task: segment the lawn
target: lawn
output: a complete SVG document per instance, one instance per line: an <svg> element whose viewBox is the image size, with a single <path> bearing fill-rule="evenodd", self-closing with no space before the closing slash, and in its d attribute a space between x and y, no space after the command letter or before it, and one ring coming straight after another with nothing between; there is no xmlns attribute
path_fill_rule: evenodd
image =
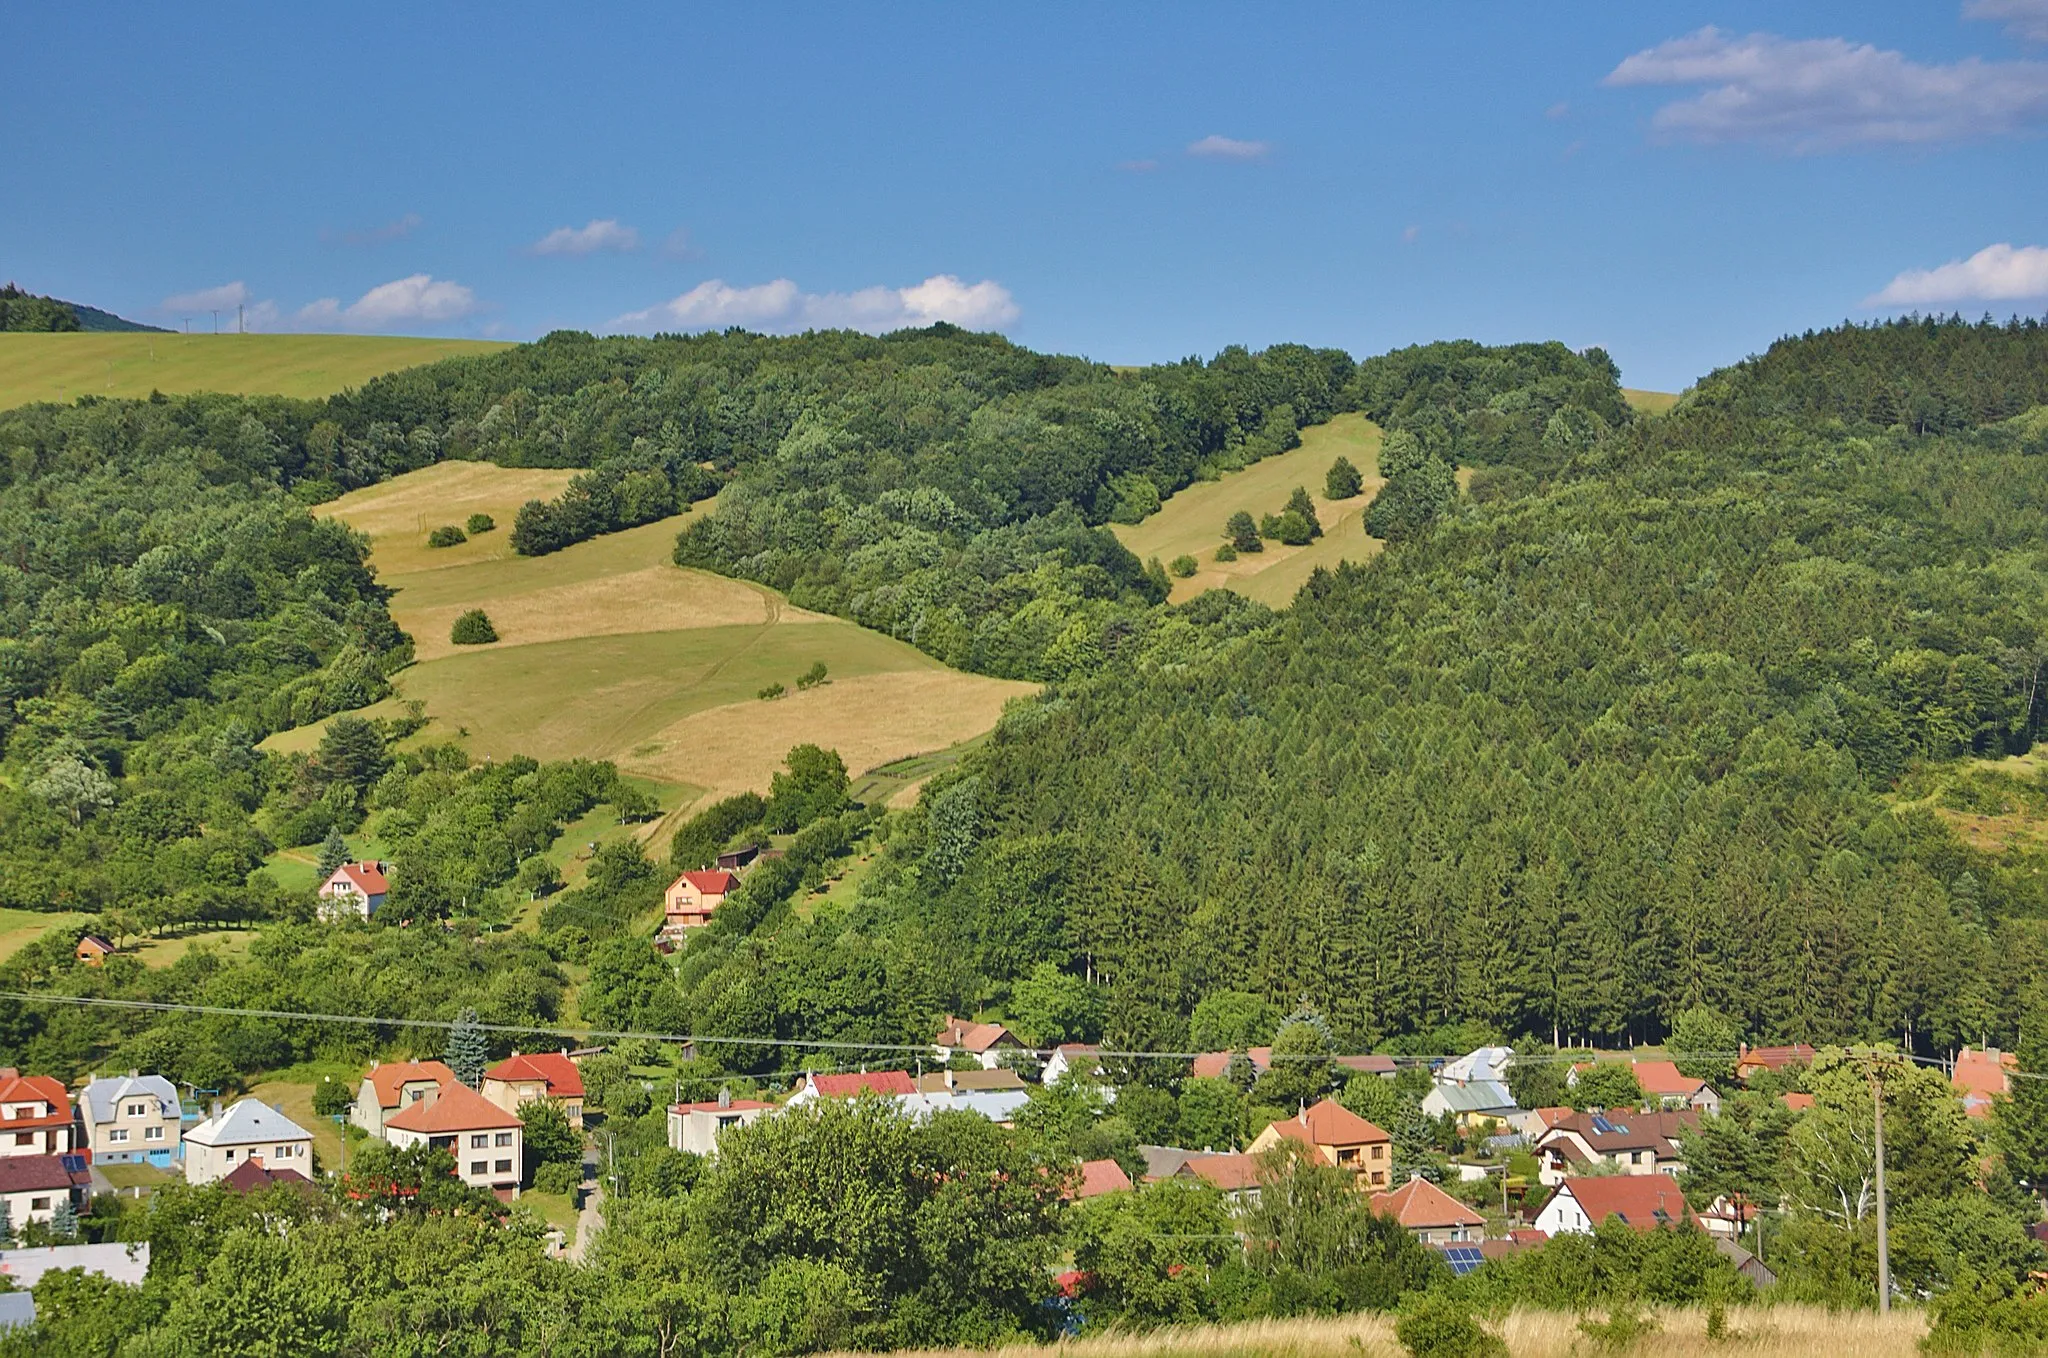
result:
<svg viewBox="0 0 2048 1358"><path fill-rule="evenodd" d="M1673 407L1680 398L1680 394L1623 388L1622 395L1629 405L1640 413L1656 415L1664 413Z"/></svg>
<svg viewBox="0 0 2048 1358"><path fill-rule="evenodd" d="M152 1190L167 1184L184 1182L181 1174L147 1164L103 1164L97 1166L100 1172L116 1189L126 1193L138 1188Z"/></svg>
<svg viewBox="0 0 2048 1358"><path fill-rule="evenodd" d="M190 933L160 937L148 937L139 942L130 941L125 949L148 966L157 967L169 966L193 950L201 948L211 948L229 958L237 958L245 955L257 932L249 929L201 930Z"/></svg>
<svg viewBox="0 0 2048 1358"><path fill-rule="evenodd" d="M81 912L42 912L0 907L0 958L4 958L55 930L76 927L91 917Z"/></svg>
<svg viewBox="0 0 2048 1358"><path fill-rule="evenodd" d="M346 335L198 335L131 333L0 334L0 409L41 401L70 401L82 395L141 398L156 390L176 394L204 391L317 398L360 385L383 373L456 355L490 351L507 346L493 341Z"/></svg>
<svg viewBox="0 0 2048 1358"><path fill-rule="evenodd" d="M341 1128L335 1122L314 1112L312 1098L319 1077L300 1079L310 1073L303 1067L277 1073L277 1077L254 1086L248 1092L263 1102L277 1107L290 1119L309 1132L313 1139L319 1166L322 1170L339 1170L342 1152ZM361 1070L337 1070L331 1073L333 1078L347 1081L352 1088L361 1078Z"/></svg>
<svg viewBox="0 0 2048 1358"><path fill-rule="evenodd" d="M397 577L512 557L510 534L518 510L528 499L557 497L575 474L574 470L505 468L489 462L449 461L352 492L314 508L318 516L339 518L374 538L379 574L388 585ZM475 513L490 514L498 526L451 548L428 547L427 538L434 528L450 524L461 526Z"/></svg>
<svg viewBox="0 0 2048 1358"><path fill-rule="evenodd" d="M1363 514L1378 486L1377 461L1380 431L1361 415L1347 414L1302 431L1302 446L1209 482L1198 482L1173 495L1158 512L1137 525L1114 525L1115 536L1143 560L1156 557L1164 564L1183 554L1194 556L1201 567L1192 578L1173 580L1172 600L1179 603L1215 587L1228 588L1275 607L1285 607L1317 566L1333 567L1341 560L1362 561L1377 553L1383 544L1364 533ZM1279 511L1297 485L1308 490L1325 535L1305 547L1288 547L1269 541L1264 552L1243 555L1233 563L1216 563L1213 555L1223 541L1223 526L1234 512L1245 509L1256 518ZM1349 458L1365 477L1364 493L1342 501L1330 501L1321 494L1327 470L1339 455Z"/></svg>
<svg viewBox="0 0 2048 1358"><path fill-rule="evenodd" d="M564 1229L573 1239L578 1214L573 1195L546 1193L527 1188L518 1197L517 1204L535 1211L550 1224Z"/></svg>

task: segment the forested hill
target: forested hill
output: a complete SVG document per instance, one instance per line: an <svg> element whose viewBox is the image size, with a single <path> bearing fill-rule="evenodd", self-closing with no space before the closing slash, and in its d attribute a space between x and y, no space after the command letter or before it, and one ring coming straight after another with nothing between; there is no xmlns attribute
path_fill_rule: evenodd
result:
<svg viewBox="0 0 2048 1358"><path fill-rule="evenodd" d="M12 282L0 287L0 331L31 332L145 332L168 333L161 328L134 322L97 308L29 293Z"/></svg>

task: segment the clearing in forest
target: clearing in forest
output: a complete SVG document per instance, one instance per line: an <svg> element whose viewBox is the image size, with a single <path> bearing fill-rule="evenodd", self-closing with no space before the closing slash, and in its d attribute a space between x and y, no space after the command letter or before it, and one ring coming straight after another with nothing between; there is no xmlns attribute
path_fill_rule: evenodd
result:
<svg viewBox="0 0 2048 1358"><path fill-rule="evenodd" d="M1636 389L1622 388L1622 395L1630 407L1641 413L1655 415L1662 414L1671 409L1681 399L1679 394Z"/></svg>
<svg viewBox="0 0 2048 1358"><path fill-rule="evenodd" d="M9 907L0 907L0 961L57 929L75 928L91 917L84 913L69 911L32 911Z"/></svg>
<svg viewBox="0 0 2048 1358"><path fill-rule="evenodd" d="M153 390L175 395L199 392L315 398L331 395L392 371L455 356L509 347L497 341L351 335L196 335L145 333L0 333L0 409L44 401L68 403L83 395L145 399Z"/></svg>

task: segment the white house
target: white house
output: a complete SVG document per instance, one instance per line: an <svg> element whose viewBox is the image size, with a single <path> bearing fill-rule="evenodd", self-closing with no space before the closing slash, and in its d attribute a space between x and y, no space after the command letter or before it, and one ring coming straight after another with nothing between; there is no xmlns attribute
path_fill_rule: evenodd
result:
<svg viewBox="0 0 2048 1358"><path fill-rule="evenodd" d="M50 1222L59 1203L68 1201L76 1206L72 1176L57 1155L0 1156L0 1201L5 1203L12 1228L17 1231L28 1222Z"/></svg>
<svg viewBox="0 0 2048 1358"><path fill-rule="evenodd" d="M269 1169L290 1169L313 1178L312 1136L280 1111L252 1097L240 1100L225 1111L217 1111L184 1135L185 1176L190 1184L214 1183L251 1159Z"/></svg>
<svg viewBox="0 0 2048 1358"><path fill-rule="evenodd" d="M1675 1178L1665 1174L1640 1175L1611 1175L1565 1178L1537 1216L1533 1227L1554 1237L1561 1234L1587 1233L1612 1216L1635 1230L1644 1231L1696 1221Z"/></svg>
<svg viewBox="0 0 2048 1358"><path fill-rule="evenodd" d="M29 1157L62 1155L72 1150L73 1116L68 1091L62 1082L50 1076L24 1076L14 1067L0 1068L0 1157L20 1156Z"/></svg>
<svg viewBox="0 0 2048 1358"><path fill-rule="evenodd" d="M400 1149L425 1144L447 1149L455 1159L457 1175L464 1183L509 1197L517 1195L523 1175L523 1122L514 1114L498 1107L464 1085L450 1081L434 1098L417 1100L384 1121L383 1138Z"/></svg>
<svg viewBox="0 0 2048 1358"><path fill-rule="evenodd" d="M123 1077L95 1078L82 1088L77 1108L86 1143L97 1163L146 1163L166 1169L181 1152L181 1105L176 1088L165 1077L131 1072Z"/></svg>
<svg viewBox="0 0 2048 1358"><path fill-rule="evenodd" d="M678 1151L708 1157L715 1156L718 1138L731 1128L750 1125L775 1110L775 1103L748 1099L733 1099L729 1091L722 1089L715 1101L673 1104L669 1110L667 1124L669 1146Z"/></svg>
<svg viewBox="0 0 2048 1358"><path fill-rule="evenodd" d="M438 1059L415 1062L374 1062L362 1081L350 1114L350 1121L372 1135L382 1137L385 1121L400 1110L422 1100L432 1101L443 1085L457 1083L452 1069Z"/></svg>
<svg viewBox="0 0 2048 1358"><path fill-rule="evenodd" d="M318 914L322 920L330 921L352 914L368 920L383 904L388 893L388 864L378 860L343 863L323 882L318 892L320 900Z"/></svg>
<svg viewBox="0 0 2048 1358"><path fill-rule="evenodd" d="M1421 1111L1431 1119L1453 1114L1460 1126L1469 1129L1489 1121L1512 1126L1520 1120L1522 1112L1505 1083L1489 1080L1454 1083L1437 1080L1421 1102Z"/></svg>
<svg viewBox="0 0 2048 1358"><path fill-rule="evenodd" d="M1434 1078L1440 1083L1467 1084L1478 1082L1504 1082L1508 1069L1514 1064L1514 1054L1511 1048L1504 1046L1486 1046L1444 1063L1435 1073Z"/></svg>

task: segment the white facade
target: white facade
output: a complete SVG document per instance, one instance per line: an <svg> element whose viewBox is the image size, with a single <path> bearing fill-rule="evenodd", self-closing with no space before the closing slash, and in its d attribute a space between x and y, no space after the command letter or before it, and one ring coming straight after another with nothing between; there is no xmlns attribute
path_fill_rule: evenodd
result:
<svg viewBox="0 0 2048 1358"><path fill-rule="evenodd" d="M52 1175L49 1182L0 1190L0 1197L6 1204L12 1228L18 1232L23 1225L32 1222L48 1223L54 1215L58 1203L72 1199L72 1188L68 1175ZM62 1177L61 1186L56 1180Z"/></svg>
<svg viewBox="0 0 2048 1358"><path fill-rule="evenodd" d="M750 1125L775 1111L775 1104L751 1100L671 1105L668 1115L668 1144L677 1151L708 1157L715 1156L718 1138L732 1128Z"/></svg>
<svg viewBox="0 0 2048 1358"><path fill-rule="evenodd" d="M1534 1229L1545 1231L1552 1237L1563 1234L1592 1232L1595 1223L1590 1221L1585 1210L1572 1194L1567 1185L1556 1191L1538 1214L1533 1224Z"/></svg>
<svg viewBox="0 0 2048 1358"><path fill-rule="evenodd" d="M78 1113L85 1132L85 1141L97 1163L145 1163L167 1168L181 1152L181 1107L175 1087L159 1075L142 1076L132 1072L128 1076L93 1080L84 1087L78 1098Z"/></svg>
<svg viewBox="0 0 2048 1358"><path fill-rule="evenodd" d="M185 1137L185 1178L192 1184L212 1183L252 1160L269 1169L291 1169L312 1180L314 1176L311 1135L277 1110L254 1098L246 1098L194 1127Z"/></svg>

